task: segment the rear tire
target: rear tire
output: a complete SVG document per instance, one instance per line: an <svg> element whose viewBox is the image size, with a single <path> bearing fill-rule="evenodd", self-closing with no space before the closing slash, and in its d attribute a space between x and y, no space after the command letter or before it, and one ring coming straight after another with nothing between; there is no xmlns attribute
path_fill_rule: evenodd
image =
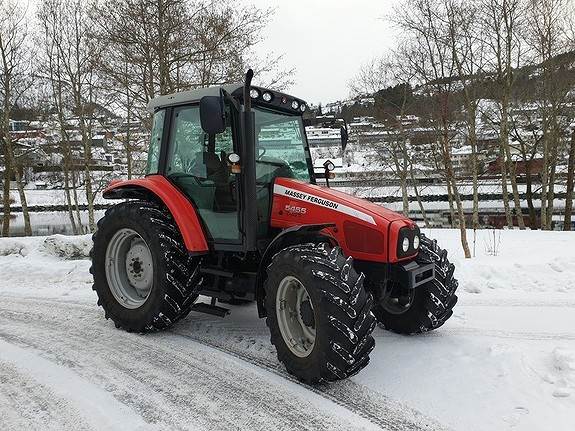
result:
<svg viewBox="0 0 575 431"><path fill-rule="evenodd" d="M373 301L372 295L366 291L363 285L364 276L357 274L353 267L353 259L344 257L339 247L332 247L326 243L316 244L293 245L283 249L274 256L267 270L267 279L264 285L266 294L265 303L267 314L266 322L271 334L271 343L275 345L279 361L285 365L287 370L301 381L312 384L322 381L333 381L349 377L357 373L369 363L369 355L375 344L371 334L376 324L375 319L371 312ZM300 345L296 339L289 347L284 335L286 322L285 310L286 305L293 318L303 321L303 333L313 333L313 343L302 341ZM296 315L285 300L286 282L299 283L304 288L303 297L308 303L305 316L303 302Z"/></svg>
<svg viewBox="0 0 575 431"><path fill-rule="evenodd" d="M93 290L98 294L98 305L103 307L106 319L112 319L117 327L128 331L145 332L165 329L187 315L198 296L195 291L199 278L198 260L190 257L185 247L180 233L170 213L164 208L151 202L131 201L118 204L106 211L105 215L98 223L98 228L93 237L93 248L90 254L92 261L91 272L94 278ZM111 244L121 231L134 232L147 247L153 263L153 272L151 286L144 300L130 303L121 301L122 288L115 287L122 276L110 276L110 269L106 270L106 265L114 264L105 258ZM123 277L126 290L133 289L131 281Z"/></svg>
<svg viewBox="0 0 575 431"><path fill-rule="evenodd" d="M447 251L439 247L436 240L431 240L422 234L420 249L416 261L425 264L433 262L435 266L435 278L429 282L414 289L411 304L404 312L389 312L380 303L375 306L373 312L379 322L387 329L396 333L407 334L423 333L441 327L453 314L452 310L458 299L455 293L459 283L454 277L454 266L447 258Z"/></svg>

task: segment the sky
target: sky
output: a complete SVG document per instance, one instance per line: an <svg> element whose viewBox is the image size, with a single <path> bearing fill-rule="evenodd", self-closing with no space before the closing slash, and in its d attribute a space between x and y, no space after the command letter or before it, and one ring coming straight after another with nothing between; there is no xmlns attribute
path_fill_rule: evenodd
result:
<svg viewBox="0 0 575 431"><path fill-rule="evenodd" d="M314 104L342 100L349 96L348 82L356 75L360 67L374 57L381 56L392 46L396 31L385 19L392 11L397 0L249 0L245 2L261 8L271 7L275 9L275 13L269 25L264 31L264 39L256 48L256 54L264 58L271 52L284 55L283 62L288 68L295 67L294 85L289 88L287 92Z"/></svg>

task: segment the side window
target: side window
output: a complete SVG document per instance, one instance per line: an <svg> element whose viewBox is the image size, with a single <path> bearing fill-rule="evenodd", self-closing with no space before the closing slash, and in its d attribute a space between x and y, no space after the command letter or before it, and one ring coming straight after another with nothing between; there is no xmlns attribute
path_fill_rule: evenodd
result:
<svg viewBox="0 0 575 431"><path fill-rule="evenodd" d="M240 236L238 225L238 218L235 176L231 174L227 161L227 155L234 150L232 131L229 124L223 133L216 135L209 136L201 128L199 106L188 106L175 109L173 115L172 127L168 152L167 169L167 175L194 203L212 238L218 240L239 240ZM226 118L230 118L229 111Z"/></svg>
<svg viewBox="0 0 575 431"><path fill-rule="evenodd" d="M153 123L152 127L151 138L147 161L146 174L156 174L158 171L159 158L161 142L164 126L165 110L160 110L155 113L153 119Z"/></svg>
<svg viewBox="0 0 575 431"><path fill-rule="evenodd" d="M170 148L167 169L167 175L178 173L191 174L200 178L206 178L206 170L203 162L202 155L204 147L205 135L200 125L199 107L194 106L174 110L173 129L171 136Z"/></svg>

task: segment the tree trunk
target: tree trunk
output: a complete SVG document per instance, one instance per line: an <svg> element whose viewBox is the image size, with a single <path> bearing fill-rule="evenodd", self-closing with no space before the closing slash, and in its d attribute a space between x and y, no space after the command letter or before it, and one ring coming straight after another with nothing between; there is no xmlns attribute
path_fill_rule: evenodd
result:
<svg viewBox="0 0 575 431"><path fill-rule="evenodd" d="M502 144L500 144L500 158L501 180L502 192L503 202L506 220L506 223L509 228L513 228L513 222L511 214L509 202L509 198L507 182L507 173L505 157L505 151Z"/></svg>
<svg viewBox="0 0 575 431"><path fill-rule="evenodd" d="M549 229L553 228L552 227L552 217L554 209L554 202L555 194L554 192L557 162L557 156L559 144L560 135L559 131L559 127L556 122L556 116L554 115L553 133L553 137L552 146L550 150L549 171L548 183L547 202L547 220L546 224Z"/></svg>
<svg viewBox="0 0 575 431"><path fill-rule="evenodd" d="M91 128L86 123L86 119L83 110L83 102L79 95L76 95L77 100L76 101L77 106L81 108L81 113L79 116L80 127L82 139L84 160L85 193L87 201L88 213L88 228L90 232L94 232L96 227L94 213L94 196L92 186L92 180L90 172L90 168L92 163L91 142Z"/></svg>
<svg viewBox="0 0 575 431"><path fill-rule="evenodd" d="M10 234L10 219L11 215L10 200L10 193L11 165L9 157L6 150L6 146L4 145L4 167L3 190L3 211L2 234L3 237L8 237Z"/></svg>
<svg viewBox="0 0 575 431"><path fill-rule="evenodd" d="M571 135L570 148L568 162L568 167L566 187L565 213L564 220L564 224L563 228L566 232L571 230L572 221L571 223L573 204L574 181L575 161L575 128Z"/></svg>
<svg viewBox="0 0 575 431"><path fill-rule="evenodd" d="M74 217L72 202L70 191L70 182L69 161L67 156L63 156L63 163L62 167L64 178L64 190L67 206L68 214L72 228L73 234L78 235L79 234L78 229ZM62 153L64 154L65 150L62 147Z"/></svg>
<svg viewBox="0 0 575 431"><path fill-rule="evenodd" d="M413 171L413 167L411 167L410 170L410 175L412 184L419 208L423 218L426 229L427 228L431 227L430 226L426 213L425 209L422 202L418 189L417 184L415 180L415 176Z"/></svg>
<svg viewBox="0 0 575 431"><path fill-rule="evenodd" d="M540 213L541 221L541 230L548 230L547 223L547 195L548 173L548 160L549 162L548 140L549 136L547 135L543 137L543 144L544 148L543 155L543 162L541 178L541 209Z"/></svg>
<svg viewBox="0 0 575 431"><path fill-rule="evenodd" d="M448 181L448 186L451 185L457 207L458 215L458 220L460 232L460 236L462 247L464 252L465 258L471 258L471 255L466 234L466 225L465 218L461 201L458 191L455 177L451 160L451 156L449 148L449 139L447 123L445 117L442 118L443 126L443 151L442 149L443 154L444 164Z"/></svg>
<svg viewBox="0 0 575 431"><path fill-rule="evenodd" d="M468 242L467 240L465 216L463 210L462 203L460 197L454 177L452 177L454 194L458 212L458 216L460 233L461 242L464 253L465 258L470 259L471 255Z"/></svg>
<svg viewBox="0 0 575 431"><path fill-rule="evenodd" d="M24 223L24 232L25 236L31 236L32 234L29 211L28 210L27 201L24 189L22 178L20 173L19 166L14 164L13 169L15 177L17 188L19 195Z"/></svg>
<svg viewBox="0 0 575 431"><path fill-rule="evenodd" d="M533 202L532 179L532 159L525 158L526 172L526 198L528 207L530 224L530 229L535 229L537 225L537 217Z"/></svg>
<svg viewBox="0 0 575 431"><path fill-rule="evenodd" d="M513 197L515 214L517 218L517 222L520 230L525 230L525 225L523 217L522 210L520 202L519 193L517 182L515 162L512 161L510 152L507 150L509 153L507 161L508 167L508 171L510 174L510 180L512 188Z"/></svg>
<svg viewBox="0 0 575 431"><path fill-rule="evenodd" d="M472 174L473 202L472 225L473 229L477 229L479 226L479 219L478 196L478 161L477 154L476 145L475 142L472 146Z"/></svg>
<svg viewBox="0 0 575 431"><path fill-rule="evenodd" d="M451 228L455 228L456 226L456 219L454 205L453 193L452 188L451 182L448 177L447 179L446 177L447 190L448 194L448 200L450 215L451 221L450 219Z"/></svg>
<svg viewBox="0 0 575 431"><path fill-rule="evenodd" d="M79 207L79 203L77 189L78 182L77 180L76 173L73 169L71 172L72 177L73 195L73 199L75 210L78 229L79 233L83 234L85 232L81 217L81 212Z"/></svg>

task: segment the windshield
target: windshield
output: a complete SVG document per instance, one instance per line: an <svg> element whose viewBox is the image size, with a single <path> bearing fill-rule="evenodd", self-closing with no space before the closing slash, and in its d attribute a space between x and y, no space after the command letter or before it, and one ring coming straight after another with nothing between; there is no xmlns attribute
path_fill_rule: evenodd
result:
<svg viewBox="0 0 575 431"><path fill-rule="evenodd" d="M260 108L254 108L255 114L256 149L256 175L258 183L268 183L277 177L283 177L294 178L310 182L310 174L307 162L308 153L301 116L297 116L265 110Z"/></svg>

